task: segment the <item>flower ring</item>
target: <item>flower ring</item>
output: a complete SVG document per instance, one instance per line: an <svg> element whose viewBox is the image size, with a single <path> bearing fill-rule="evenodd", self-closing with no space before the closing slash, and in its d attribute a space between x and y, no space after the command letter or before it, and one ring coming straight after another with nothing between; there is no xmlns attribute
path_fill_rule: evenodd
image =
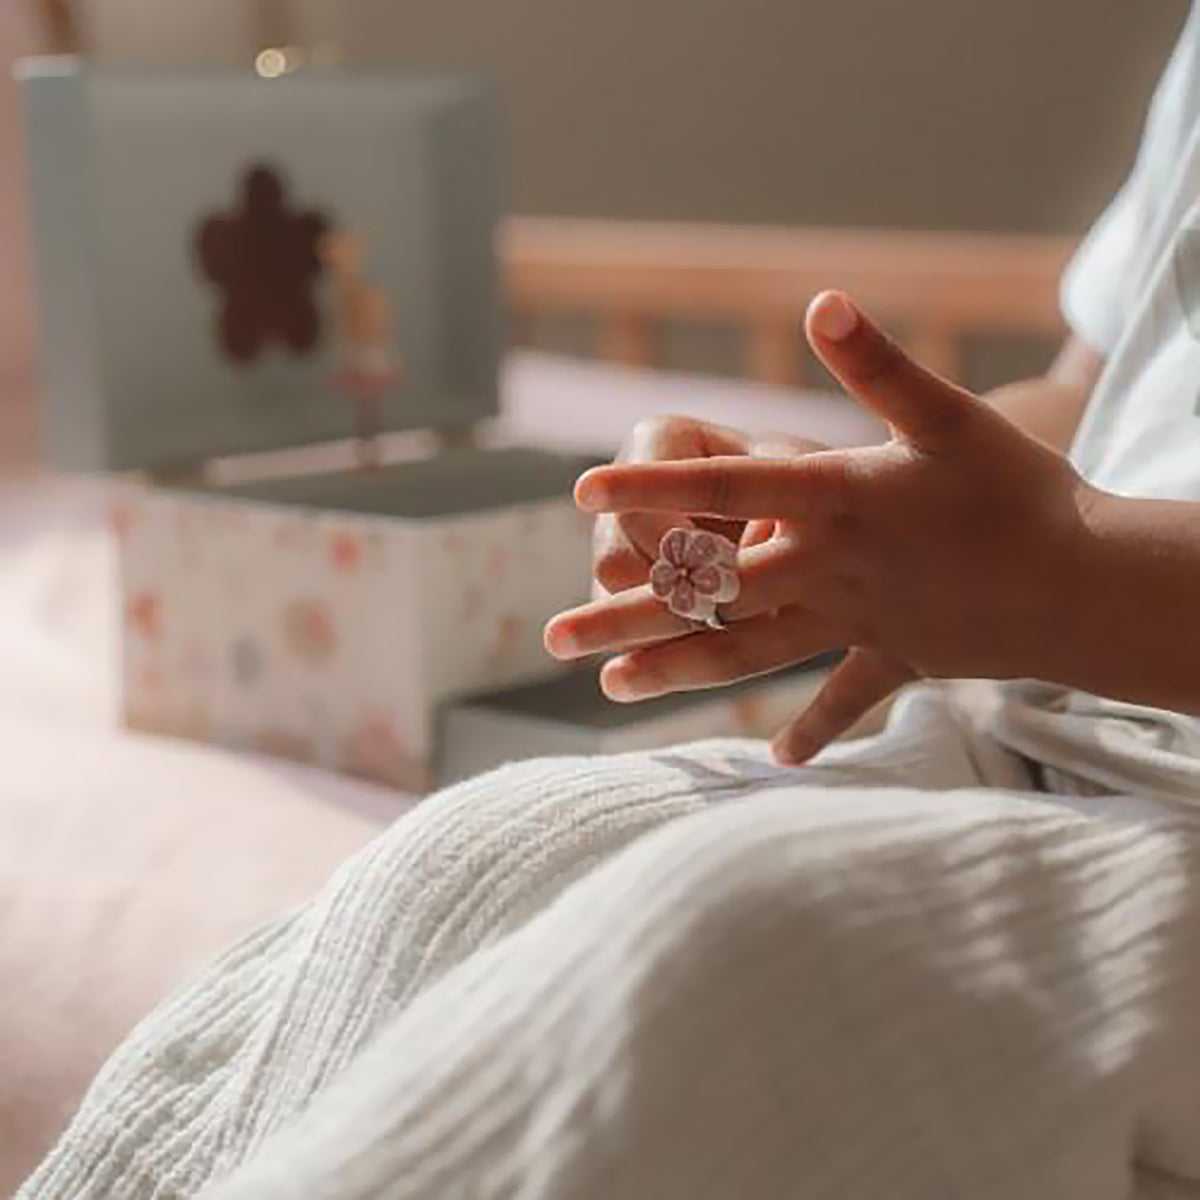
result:
<svg viewBox="0 0 1200 1200"><path fill-rule="evenodd" d="M718 611L718 605L735 600L740 593L740 581L736 569L736 546L729 539L708 531L673 527L661 539L658 559L651 568L650 581L653 594L675 615L704 623L720 631L727 628Z"/></svg>

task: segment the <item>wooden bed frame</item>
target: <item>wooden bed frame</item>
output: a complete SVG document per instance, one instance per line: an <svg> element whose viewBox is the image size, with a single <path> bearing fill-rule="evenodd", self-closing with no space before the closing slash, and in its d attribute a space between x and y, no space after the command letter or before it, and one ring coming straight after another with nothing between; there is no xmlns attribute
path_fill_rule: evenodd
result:
<svg viewBox="0 0 1200 1200"><path fill-rule="evenodd" d="M518 344L526 340L530 318L551 314L586 314L599 320L598 358L631 366L659 366L661 324L677 320L733 325L745 331L745 377L767 384L793 386L804 382L807 360L797 326L809 298L827 286L845 288L891 327L912 354L928 367L952 378L960 374L964 341L977 335L1016 334L1057 340L1065 333L1058 307L1058 280L1072 250L1072 240L1060 236L755 227L517 217L507 220L501 236L501 261Z"/></svg>

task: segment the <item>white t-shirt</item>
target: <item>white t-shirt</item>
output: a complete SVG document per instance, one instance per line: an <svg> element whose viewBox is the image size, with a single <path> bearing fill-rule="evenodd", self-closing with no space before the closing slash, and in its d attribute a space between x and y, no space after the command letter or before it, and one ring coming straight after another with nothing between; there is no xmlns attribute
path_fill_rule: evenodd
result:
<svg viewBox="0 0 1200 1200"><path fill-rule="evenodd" d="M1062 299L1068 323L1083 340L1105 354L1107 363L1070 453L1084 477L1106 491L1128 496L1200 500L1200 2L1193 9L1154 97L1137 161L1127 181L1084 242L1064 277ZM1087 787L1200 802L1200 721L1187 716L1087 696L1062 687L1021 681L999 685L999 707L991 722L996 738L1051 768L1052 782L1061 770ZM1200 636L1200 598L1198 594L1196 636Z"/></svg>

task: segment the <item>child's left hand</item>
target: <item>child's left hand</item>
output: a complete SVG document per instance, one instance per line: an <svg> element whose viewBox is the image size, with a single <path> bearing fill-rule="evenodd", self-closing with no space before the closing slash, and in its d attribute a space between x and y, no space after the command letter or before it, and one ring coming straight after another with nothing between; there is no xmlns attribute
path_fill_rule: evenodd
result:
<svg viewBox="0 0 1200 1200"><path fill-rule="evenodd" d="M560 615L547 626L547 647L560 658L617 652L602 674L603 688L613 700L632 701L672 691L721 685L791 664L829 648L855 647L814 702L775 742L782 761L804 761L902 683L915 676L1003 678L1038 674L1070 614L1078 561L1090 541L1086 516L1096 494L1063 457L1020 431L980 399L918 367L844 297L826 292L808 310L808 336L815 350L847 389L889 422L894 438L883 447L822 453L791 461L725 458L603 467L584 474L576 488L577 503L588 512L682 512L737 520L774 519L771 540L740 552L741 597L722 609L729 631L697 631L670 613L643 586Z"/></svg>

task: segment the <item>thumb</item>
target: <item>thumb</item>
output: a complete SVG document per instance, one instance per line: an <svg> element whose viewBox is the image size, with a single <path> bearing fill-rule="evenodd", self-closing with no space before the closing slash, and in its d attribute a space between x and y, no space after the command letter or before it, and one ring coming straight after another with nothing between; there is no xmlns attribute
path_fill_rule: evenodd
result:
<svg viewBox="0 0 1200 1200"><path fill-rule="evenodd" d="M964 425L979 415L985 407L969 393L918 365L841 292L825 291L812 300L806 315L806 333L815 353L846 389L879 415L904 439L929 450L945 444L961 432Z"/></svg>

